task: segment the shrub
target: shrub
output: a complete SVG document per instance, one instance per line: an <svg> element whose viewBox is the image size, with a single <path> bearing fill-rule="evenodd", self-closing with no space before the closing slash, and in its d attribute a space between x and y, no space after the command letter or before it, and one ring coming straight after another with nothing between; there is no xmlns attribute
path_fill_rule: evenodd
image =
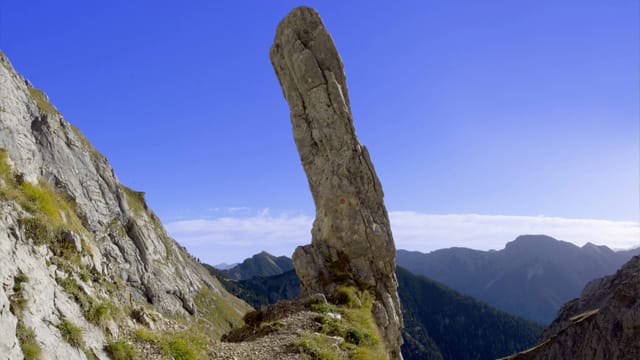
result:
<svg viewBox="0 0 640 360"><path fill-rule="evenodd" d="M110 343L105 346L105 351L111 356L113 360L136 360L136 352L133 345L123 340L118 340Z"/></svg>

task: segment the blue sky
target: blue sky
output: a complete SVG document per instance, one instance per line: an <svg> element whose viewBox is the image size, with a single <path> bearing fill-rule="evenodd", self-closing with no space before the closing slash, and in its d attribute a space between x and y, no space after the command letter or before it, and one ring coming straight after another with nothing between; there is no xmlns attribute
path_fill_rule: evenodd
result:
<svg viewBox="0 0 640 360"><path fill-rule="evenodd" d="M545 232L580 244L589 241L621 247L640 243L639 145L640 91L640 9L637 1L548 1L427 1L405 2L306 2L318 9L340 52L345 65L356 131L369 150L384 188L398 246L426 251L445 246L496 247L523 232ZM43 90L68 120L77 125L112 163L121 182L147 193L147 200L175 237L201 258L211 262L237 261L262 249L288 254L296 244L308 242L308 227L315 210L291 135L288 110L267 55L278 22L298 1L197 1L183 2L157 1L61 2L0 0L0 47L9 56L17 70ZM540 225L540 219L560 219L565 231ZM448 224L448 232L430 232L440 224ZM589 226L566 219L593 219ZM475 223L474 231L459 225ZM492 231L510 229L501 237ZM475 233L460 240L461 233ZM409 218L416 221L400 228Z"/></svg>

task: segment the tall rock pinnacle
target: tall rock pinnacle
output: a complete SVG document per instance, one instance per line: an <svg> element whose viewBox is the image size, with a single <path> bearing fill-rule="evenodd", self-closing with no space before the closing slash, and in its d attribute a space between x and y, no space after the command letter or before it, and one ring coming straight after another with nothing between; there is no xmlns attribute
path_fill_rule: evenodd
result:
<svg viewBox="0 0 640 360"><path fill-rule="evenodd" d="M401 359L400 349L402 321L395 272L395 247L383 198L383 191L365 147L359 143L354 128L342 62L332 39L315 10L307 7L298 7L290 12L278 25L274 42L271 48L270 57L290 109L294 137L316 206L316 217L312 231L312 244L298 247L293 255L296 272L306 293L321 292L331 296L339 285L352 285L375 294L373 315L384 337L390 358Z"/></svg>

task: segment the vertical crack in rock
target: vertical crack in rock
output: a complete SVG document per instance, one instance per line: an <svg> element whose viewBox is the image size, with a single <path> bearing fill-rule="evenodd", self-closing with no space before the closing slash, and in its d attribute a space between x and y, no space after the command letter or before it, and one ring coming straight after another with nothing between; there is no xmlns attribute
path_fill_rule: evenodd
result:
<svg viewBox="0 0 640 360"><path fill-rule="evenodd" d="M395 249L381 186L365 147L358 142L353 124L343 64L332 39L315 10L307 7L299 7L290 12L278 25L274 42L270 52L270 58L290 108L294 139L305 171L316 207L316 216L312 231L312 244L297 248L293 256L295 267L305 292L322 292L331 296L339 285L353 285L360 289L371 291L375 296L373 315L385 339L390 359L401 359L400 349L402 321L395 272Z"/></svg>

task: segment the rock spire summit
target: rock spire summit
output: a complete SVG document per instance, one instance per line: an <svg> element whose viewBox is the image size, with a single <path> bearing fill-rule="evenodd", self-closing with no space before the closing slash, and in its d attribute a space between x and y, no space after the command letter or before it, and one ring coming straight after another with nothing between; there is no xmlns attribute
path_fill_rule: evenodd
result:
<svg viewBox="0 0 640 360"><path fill-rule="evenodd" d="M383 198L383 191L366 148L358 141L353 124L343 64L332 39L316 10L306 7L298 7L291 11L278 25L270 57L289 106L294 138L309 184L316 207L316 217L312 230L312 244L297 248L293 256L294 266L306 293L319 292L333 296L339 286L345 285L368 291L374 295L372 311L377 324L384 336L389 357L393 359L402 358L400 353L402 318L397 290L397 281L395 273L395 247Z"/></svg>

